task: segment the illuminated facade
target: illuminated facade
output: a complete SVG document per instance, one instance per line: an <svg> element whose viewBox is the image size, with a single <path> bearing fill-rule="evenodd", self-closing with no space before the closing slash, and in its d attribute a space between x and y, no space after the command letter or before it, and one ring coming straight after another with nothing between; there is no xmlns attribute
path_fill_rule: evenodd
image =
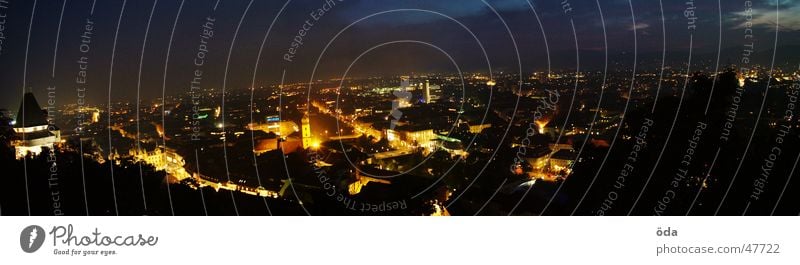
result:
<svg viewBox="0 0 800 265"><path fill-rule="evenodd" d="M159 146L152 151L129 149L129 155L136 161L141 161L152 166L157 170L163 170L178 181L191 177L191 175L184 169L185 160L173 150L162 147L164 146Z"/></svg>
<svg viewBox="0 0 800 265"><path fill-rule="evenodd" d="M247 125L247 130L259 130L268 133L273 133L279 136L284 137L289 135L300 130L300 129L294 121L289 121L269 122L265 123L251 123Z"/></svg>
<svg viewBox="0 0 800 265"><path fill-rule="evenodd" d="M304 149L308 149L308 148L312 147L313 143L311 132L310 123L310 119L307 112L306 112L301 120L302 126L302 145Z"/></svg>
<svg viewBox="0 0 800 265"><path fill-rule="evenodd" d="M577 159L577 154L570 146L563 144L552 144L548 147L542 146L526 149L525 153L525 159L529 165L531 170L527 175L531 178L551 182L566 178L572 173L572 169ZM520 175L522 172L518 172Z"/></svg>
<svg viewBox="0 0 800 265"><path fill-rule="evenodd" d="M434 141L438 136L433 129L427 129L423 128L417 129L411 129L406 127L402 127L397 129L387 129L386 132L387 139L394 147L419 147L432 148L436 145Z"/></svg>
<svg viewBox="0 0 800 265"><path fill-rule="evenodd" d="M430 104L436 102L438 99L437 92L438 94L441 89L442 88L438 85L432 85L430 84L430 80L425 80L425 82L419 84L421 87L423 91L423 100L425 104Z"/></svg>
<svg viewBox="0 0 800 265"><path fill-rule="evenodd" d="M484 129L491 128L491 124L489 123L482 123L484 124L470 125L469 126L469 132L474 134L478 134L482 132Z"/></svg>
<svg viewBox="0 0 800 265"><path fill-rule="evenodd" d="M575 162L577 155L575 151L570 149L563 149L554 153L550 156L549 163L549 171L552 172L561 177L566 177L571 173L572 167Z"/></svg>

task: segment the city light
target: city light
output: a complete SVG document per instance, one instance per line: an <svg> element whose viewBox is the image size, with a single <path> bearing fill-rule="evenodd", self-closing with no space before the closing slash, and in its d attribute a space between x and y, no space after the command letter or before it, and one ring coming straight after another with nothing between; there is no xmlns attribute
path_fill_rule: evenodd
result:
<svg viewBox="0 0 800 265"><path fill-rule="evenodd" d="M550 122L549 121L548 119L542 119L535 121L538 131L539 134L544 134L545 132L546 125Z"/></svg>
<svg viewBox="0 0 800 265"><path fill-rule="evenodd" d="M319 149L321 145L319 141L313 140L311 143L311 148L314 149Z"/></svg>
<svg viewBox="0 0 800 265"><path fill-rule="evenodd" d="M496 32L475 32L483 37L477 47L463 34L443 34L453 21L425 20L424 27L412 16L395 22L387 15L387 27L362 27L353 35L342 35L330 49L275 36L262 48L245 45L224 65L225 50L232 38L210 39L217 21L229 21L229 12L211 12L202 24L179 28L174 37L201 34L209 39L170 42L166 49L202 57L172 56L169 69L154 77L152 65L122 65L157 61L165 55L148 43L169 43L170 34L147 35L141 53L84 53L90 51L114 51L106 41L76 43L77 19L96 19L106 25L107 16L66 15L57 61L50 53L34 56L35 62L14 66L24 54L1 58L12 68L40 68L54 70L2 75L10 85L0 109L0 147L5 147L4 175L23 176L32 172L30 179L8 179L34 187L51 175L60 177L59 189L69 187L71 214L200 215L199 191L235 192L233 197L204 194L210 215L237 215L230 203L241 203L241 215L264 215L267 207L250 207L265 203L277 214L383 215L478 214L499 215L557 213L592 214L607 193L620 197L614 213L648 215L664 183L684 165L686 176L667 187L697 203L691 214L743 214L732 210L736 205L714 206L729 189L731 202L752 203L749 214L770 214L799 148L795 140L797 125L796 97L800 94L800 72L791 60L791 38L780 38L774 63L760 45L742 53L726 51L715 61L705 57L719 42L696 37L696 47L704 47L702 59L685 61L684 45L659 46L648 41L632 46L630 37L651 35L662 26L672 32L681 28L674 18L657 27L640 23L638 35L610 31L607 56L602 56L603 45L580 46L589 56L574 57L572 29L585 35L585 40L603 39L596 16L570 9L582 21L570 29L550 18L540 23L569 38L554 37L550 43L552 59L532 38L518 38L522 61L514 60L517 45ZM362 12L343 12L320 21L312 16L306 25L293 25L284 15L276 17L274 33L299 33L303 41L320 40ZM443 57L410 47L370 49L385 34L407 38L426 36L456 57L453 66ZM391 212L360 212L346 202L349 198L366 202L390 199L407 199L410 207ZM26 31L35 36L50 33L59 23L56 10L47 9ZM468 1L443 0L442 8L462 4L472 21L493 21L497 18ZM153 5L97 5L101 13L148 14ZM263 27L243 22L238 40L262 40ZM689 163L679 163L686 140L696 145L698 155ZM709 134L686 139L695 120L709 123ZM84 89L101 85L95 77L109 70L116 74L108 89ZM108 202L115 196L144 203L123 203L119 213L109 211ZM53 42L31 42L31 51L51 51ZM289 14L308 14L308 1L300 1ZM188 14L210 12L205 5L186 5ZM656 51L669 58L626 60ZM135 21L137 30L119 33L133 38L148 32ZM759 26L750 30L754 38L773 34ZM510 24L525 20L513 7L502 7L515 16ZM90 36L116 36L104 26ZM163 195L176 195L175 214ZM154 21L163 22L160 3L152 14ZM392 176L392 182L371 181L368 176ZM49 173L50 159L58 161L59 169ZM311 56L323 54L317 71ZM361 62L354 51L371 51ZM88 194L89 206L81 205L80 194ZM2 204L4 211L29 208ZM539 24L529 13L527 23L515 26ZM794 197L786 197L777 207L781 209ZM741 44L725 43L718 47L735 48ZM14 45L26 38L15 33ZM670 209L693 207L674 203ZM537 191L526 195L533 182ZM3 193L19 189L11 184ZM77 81L59 78L78 75ZM446 199L445 192L453 193L454 200ZM364 8L356 2L346 8ZM118 194L104 192L113 186ZM771 196L766 201L752 195ZM737 25L723 25L723 32ZM22 193L7 198L26 198ZM659 21L644 16L641 21ZM787 196L797 191L786 188Z"/></svg>

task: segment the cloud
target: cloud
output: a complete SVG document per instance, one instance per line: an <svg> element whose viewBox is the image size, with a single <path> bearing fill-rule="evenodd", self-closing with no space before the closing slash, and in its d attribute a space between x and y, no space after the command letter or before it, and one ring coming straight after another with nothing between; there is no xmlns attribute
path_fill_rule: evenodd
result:
<svg viewBox="0 0 800 265"><path fill-rule="evenodd" d="M639 22L641 23L637 23L634 25L630 25L627 29L632 31L635 30L641 30L646 29L650 27L650 25L646 23L643 23Z"/></svg>
<svg viewBox="0 0 800 265"><path fill-rule="evenodd" d="M497 0L491 1L471 0L467 1L463 0L451 1L408 1L386 0L359 0L347 2L351 5L347 9L343 9L345 16L351 18L359 18L372 13L390 10L407 8L429 10L442 13L455 18L477 16L491 12L490 6L499 12L521 10L529 10L526 0ZM429 22L433 20L439 20L444 18L427 13L413 12L405 12L401 14L404 18L382 16L373 18L371 22L398 24L421 24Z"/></svg>
<svg viewBox="0 0 800 265"><path fill-rule="evenodd" d="M775 1L770 1L770 8L753 8L751 13L744 11L735 13L736 28L746 28L748 21L752 23L752 27L757 28L763 28L774 31L777 25L778 30L783 31L796 31L800 30L800 5L794 5L795 1L781 1L780 6L776 9Z"/></svg>

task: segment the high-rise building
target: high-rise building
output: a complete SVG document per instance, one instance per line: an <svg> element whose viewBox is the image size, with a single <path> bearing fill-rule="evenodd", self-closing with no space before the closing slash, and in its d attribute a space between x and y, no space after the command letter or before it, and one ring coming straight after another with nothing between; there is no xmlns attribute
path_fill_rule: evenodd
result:
<svg viewBox="0 0 800 265"><path fill-rule="evenodd" d="M20 159L29 154L37 155L41 153L43 147L53 148L54 144L61 141L60 134L60 129L54 125L49 124L45 111L41 107L32 93L29 92L24 95L16 117L14 128L16 135L16 139L14 142L16 157Z"/></svg>
<svg viewBox="0 0 800 265"><path fill-rule="evenodd" d="M424 86L424 101L426 104L430 104L431 102L431 97L430 84L429 80L426 80Z"/></svg>
<svg viewBox="0 0 800 265"><path fill-rule="evenodd" d="M430 85L429 88L431 94L430 96L430 100L433 104L433 102L437 102L439 99L441 94L442 94L440 85Z"/></svg>

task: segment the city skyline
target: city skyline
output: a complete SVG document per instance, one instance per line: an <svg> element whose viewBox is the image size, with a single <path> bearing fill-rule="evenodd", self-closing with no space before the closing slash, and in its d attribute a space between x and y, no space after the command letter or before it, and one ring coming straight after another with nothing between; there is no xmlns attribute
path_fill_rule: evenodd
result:
<svg viewBox="0 0 800 265"><path fill-rule="evenodd" d="M800 159L800 117L796 115L800 86L800 1L744 1L740 3L609 1L445 1L429 2L330 0L292 2L207 0L13 2L0 0L0 64L7 65L0 74L5 95L0 102L0 164L10 175L0 195L0 215L660 215L793 215L799 209L795 167Z"/></svg>

